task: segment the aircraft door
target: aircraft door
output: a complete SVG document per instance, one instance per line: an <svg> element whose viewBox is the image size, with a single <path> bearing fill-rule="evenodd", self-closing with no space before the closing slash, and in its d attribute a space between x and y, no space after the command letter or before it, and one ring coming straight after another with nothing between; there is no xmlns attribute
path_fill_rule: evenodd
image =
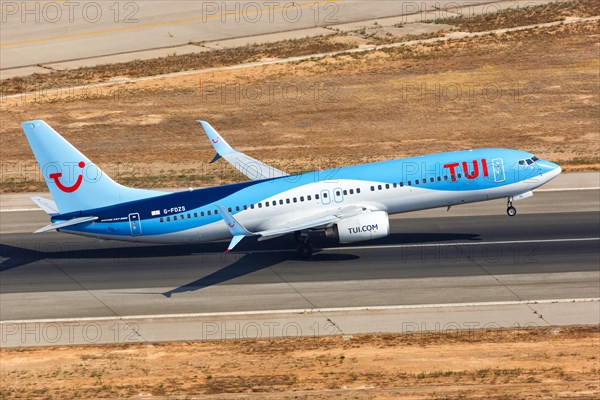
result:
<svg viewBox="0 0 600 400"><path fill-rule="evenodd" d="M342 203L344 199L343 190L340 188L335 188L333 191L333 198L336 203Z"/></svg>
<svg viewBox="0 0 600 400"><path fill-rule="evenodd" d="M499 158L497 158L492 160L492 166L494 177L494 181L497 183L504 182L505 180L505 172L504 168L503 159Z"/></svg>
<svg viewBox="0 0 600 400"><path fill-rule="evenodd" d="M131 234L131 236L138 236L142 235L141 221L140 218L139 213L133 213L129 214L129 219Z"/></svg>

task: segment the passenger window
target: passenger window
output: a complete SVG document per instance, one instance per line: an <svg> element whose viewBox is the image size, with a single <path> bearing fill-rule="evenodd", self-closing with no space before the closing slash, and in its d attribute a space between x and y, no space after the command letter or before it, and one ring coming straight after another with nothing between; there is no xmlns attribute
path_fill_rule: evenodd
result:
<svg viewBox="0 0 600 400"><path fill-rule="evenodd" d="M438 183L439 182L441 181L441 177L439 175L437 178Z"/></svg>
<svg viewBox="0 0 600 400"><path fill-rule="evenodd" d="M390 187L389 183L388 185L387 183L385 186L386 189L389 189Z"/></svg>
<svg viewBox="0 0 600 400"><path fill-rule="evenodd" d="M288 197L286 200L286 204L290 204L290 200Z"/></svg>
<svg viewBox="0 0 600 400"><path fill-rule="evenodd" d="M277 201L273 200L275 201L272 201L272 205L275 206L277 205Z"/></svg>
<svg viewBox="0 0 600 400"><path fill-rule="evenodd" d="M304 201L304 197L302 195L300 198L301 203L302 202Z"/></svg>
<svg viewBox="0 0 600 400"><path fill-rule="evenodd" d="M164 220L161 216L160 221L162 224L164 221Z"/></svg>
<svg viewBox="0 0 600 400"><path fill-rule="evenodd" d="M455 175L451 175L451 180L454 181L456 180L456 176Z"/></svg>
<svg viewBox="0 0 600 400"><path fill-rule="evenodd" d="M328 198L328 194L325 192L324 194L323 192L323 197L326 198Z"/></svg>
<svg viewBox="0 0 600 400"><path fill-rule="evenodd" d="M236 206L236 211L240 212L238 211L240 211L240 207L238 206Z"/></svg>
<svg viewBox="0 0 600 400"><path fill-rule="evenodd" d="M228 207L228 211L231 212L232 212L232 208L230 207Z"/></svg>
<svg viewBox="0 0 600 400"><path fill-rule="evenodd" d="M255 208L255 205L253 204L251 204L250 208L253 209Z"/></svg>
<svg viewBox="0 0 600 400"><path fill-rule="evenodd" d="M416 179L414 183L416 184L414 185L418 185L420 183L419 179Z"/></svg>
<svg viewBox="0 0 600 400"><path fill-rule="evenodd" d="M173 220L176 221L177 220L177 216L173 216Z"/></svg>
<svg viewBox="0 0 600 400"><path fill-rule="evenodd" d="M319 194L316 194L315 197L315 199L319 200Z"/></svg>
<svg viewBox="0 0 600 400"><path fill-rule="evenodd" d="M444 176L444 180L447 181L448 180L448 176Z"/></svg>
<svg viewBox="0 0 600 400"><path fill-rule="evenodd" d="M432 176L430 179L431 184L432 183L434 182L434 178Z"/></svg>
<svg viewBox="0 0 600 400"><path fill-rule="evenodd" d="M408 186L412 186L412 185L411 181L408 181L407 184Z"/></svg>
<svg viewBox="0 0 600 400"><path fill-rule="evenodd" d="M405 186L404 185L403 181L402 183L401 181L399 185L401 186L399 187L401 187Z"/></svg>
<svg viewBox="0 0 600 400"><path fill-rule="evenodd" d="M262 208L262 202L259 202L258 204L258 208Z"/></svg>
<svg viewBox="0 0 600 400"><path fill-rule="evenodd" d="M246 210L248 209L247 205L243 205L243 209Z"/></svg>
<svg viewBox="0 0 600 400"><path fill-rule="evenodd" d="M218 210L214 210L214 214L217 215L218 214Z"/></svg>
<svg viewBox="0 0 600 400"><path fill-rule="evenodd" d="M375 191L375 187L373 186L370 187L371 191Z"/></svg>
<svg viewBox="0 0 600 400"><path fill-rule="evenodd" d="M265 207L269 207L270 205L271 204L267 201L266 203L265 201Z"/></svg>
<svg viewBox="0 0 600 400"><path fill-rule="evenodd" d="M206 215L204 214L206 213L202 212L200 213L201 217L204 217Z"/></svg>
<svg viewBox="0 0 600 400"><path fill-rule="evenodd" d="M194 218L198 218L198 213L195 212L194 214Z"/></svg>
<svg viewBox="0 0 600 400"><path fill-rule="evenodd" d="M347 190L343 190L343 194L346 195L348 194Z"/></svg>
<svg viewBox="0 0 600 400"><path fill-rule="evenodd" d="M166 221L169 222L171 221L170 217L166 217Z"/></svg>
<svg viewBox="0 0 600 400"><path fill-rule="evenodd" d="M283 205L284 203L283 199L280 199L279 202L280 205Z"/></svg>
<svg viewBox="0 0 600 400"><path fill-rule="evenodd" d="M351 195L354 194L354 190L352 189L351 188L349 192Z"/></svg>
<svg viewBox="0 0 600 400"><path fill-rule="evenodd" d="M459 173L458 176L459 179L463 176Z"/></svg>
<svg viewBox="0 0 600 400"><path fill-rule="evenodd" d="M382 185L378 185L378 190L382 190Z"/></svg>
<svg viewBox="0 0 600 400"><path fill-rule="evenodd" d="M395 183L393 183L393 188L396 188L397 186L397 184Z"/></svg>
<svg viewBox="0 0 600 400"><path fill-rule="evenodd" d="M311 199L311 195L308 195L307 197L307 201L311 201L312 197Z"/></svg>
<svg viewBox="0 0 600 400"><path fill-rule="evenodd" d="M357 194L360 194L361 192L360 188L357 188L356 191Z"/></svg>
<svg viewBox="0 0 600 400"><path fill-rule="evenodd" d="M293 199L294 204L295 203L297 203L297 199L295 196Z"/></svg>
<svg viewBox="0 0 600 400"><path fill-rule="evenodd" d="M212 213L209 209L209 211L207 211L207 215L210 216L212 215Z"/></svg>

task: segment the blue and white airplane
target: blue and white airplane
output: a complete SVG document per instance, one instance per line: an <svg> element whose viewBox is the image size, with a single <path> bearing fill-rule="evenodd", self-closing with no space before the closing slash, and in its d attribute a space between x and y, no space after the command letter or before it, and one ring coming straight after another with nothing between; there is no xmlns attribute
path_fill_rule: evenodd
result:
<svg viewBox="0 0 600 400"><path fill-rule="evenodd" d="M96 238L151 243L187 243L211 241L232 238L226 251L231 251L243 238L255 236L261 241L292 233L299 242L299 255L308 256L312 253L308 231L324 231L327 237L346 243L382 238L390 233L388 215L393 214L505 198L509 217L516 215L514 201L532 197L532 191L560 174L562 167L523 151L495 148L442 153L291 175L269 166L234 149L205 121L199 121L217 153L213 162L222 157L251 180L242 183L171 193L125 187L115 182L42 120L24 122L22 126L54 200L37 197L31 199L50 215L51 223L36 232L57 231Z"/></svg>

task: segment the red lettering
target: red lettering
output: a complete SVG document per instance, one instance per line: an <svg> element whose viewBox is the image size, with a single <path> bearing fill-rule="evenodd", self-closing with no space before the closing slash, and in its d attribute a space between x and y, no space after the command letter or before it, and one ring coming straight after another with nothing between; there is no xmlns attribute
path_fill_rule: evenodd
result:
<svg viewBox="0 0 600 400"><path fill-rule="evenodd" d="M467 163L466 161L462 163L463 169L465 176L469 179L474 179L478 177L479 173L479 169L477 160L472 160L473 166L473 173L472 175L470 174L468 168Z"/></svg>
<svg viewBox="0 0 600 400"><path fill-rule="evenodd" d="M445 163L444 168L448 168L450 170L451 178L453 182L456 181L456 175L455 168L458 167L459 163L452 163L450 164L446 164Z"/></svg>
<svg viewBox="0 0 600 400"><path fill-rule="evenodd" d="M482 167L483 171L483 175L484 177L488 177L488 168L486 159L481 159Z"/></svg>

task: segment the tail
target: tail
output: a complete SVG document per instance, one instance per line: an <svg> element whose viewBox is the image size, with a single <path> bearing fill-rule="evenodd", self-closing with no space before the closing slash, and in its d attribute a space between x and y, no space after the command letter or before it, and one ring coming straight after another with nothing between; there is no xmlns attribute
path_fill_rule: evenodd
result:
<svg viewBox="0 0 600 400"><path fill-rule="evenodd" d="M37 120L22 123L23 129L58 209L61 214L104 207L120 203L163 195L163 192L136 189L123 186L114 181L47 124L43 121Z"/></svg>

